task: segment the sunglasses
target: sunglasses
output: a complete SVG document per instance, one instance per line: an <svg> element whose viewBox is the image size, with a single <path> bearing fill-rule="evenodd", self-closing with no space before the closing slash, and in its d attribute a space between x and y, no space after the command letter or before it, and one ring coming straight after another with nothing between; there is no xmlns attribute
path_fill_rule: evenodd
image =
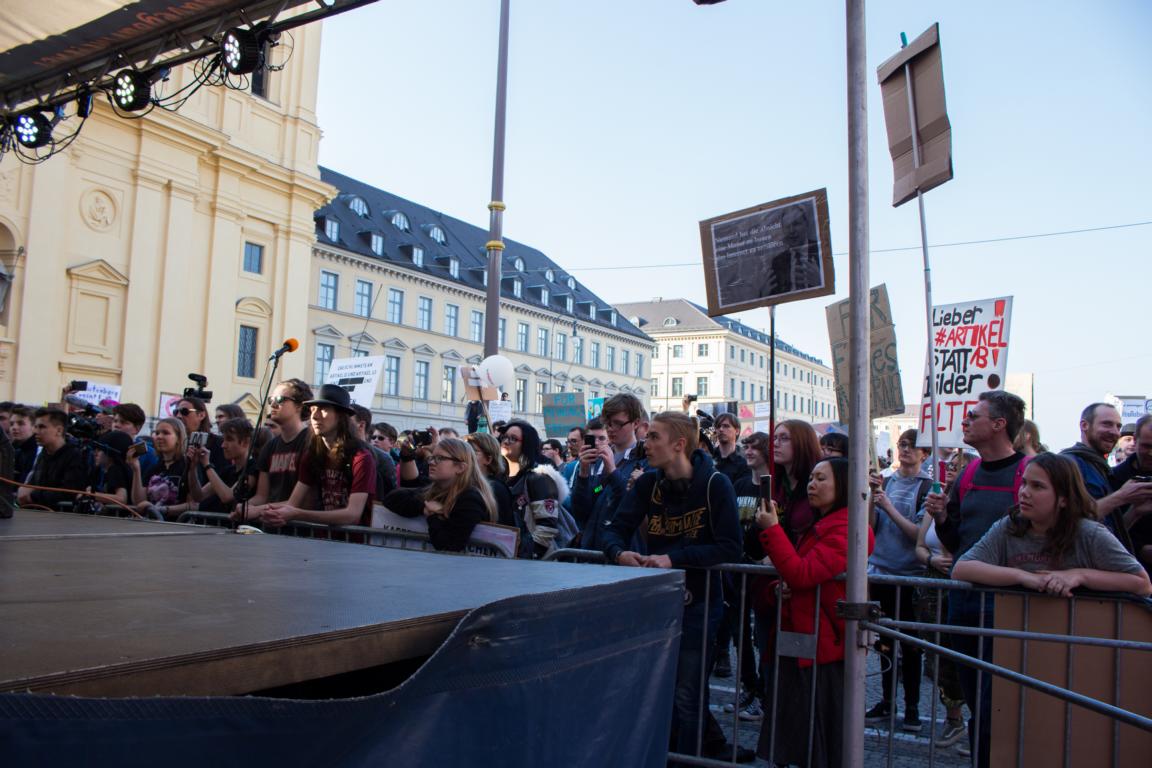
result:
<svg viewBox="0 0 1152 768"><path fill-rule="evenodd" d="M371 441L382 441L386 439L387 436L376 434L370 436Z"/></svg>
<svg viewBox="0 0 1152 768"><path fill-rule="evenodd" d="M301 402L296 398L288 396L278 396L269 396L266 401L268 405L274 405L278 406L283 404L286 401L297 402L297 403Z"/></svg>
<svg viewBox="0 0 1152 768"><path fill-rule="evenodd" d="M187 416L192 414L202 412L191 408L183 407L174 410L173 413L182 416Z"/></svg>

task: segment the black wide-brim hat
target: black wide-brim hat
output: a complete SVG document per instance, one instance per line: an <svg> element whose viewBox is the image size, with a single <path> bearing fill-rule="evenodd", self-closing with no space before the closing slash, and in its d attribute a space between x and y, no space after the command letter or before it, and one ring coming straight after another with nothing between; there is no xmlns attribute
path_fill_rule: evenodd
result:
<svg viewBox="0 0 1152 768"><path fill-rule="evenodd" d="M325 384L320 388L319 397L304 402L303 406L333 406L350 414L356 413L351 406L351 398L349 392L338 385L332 384Z"/></svg>

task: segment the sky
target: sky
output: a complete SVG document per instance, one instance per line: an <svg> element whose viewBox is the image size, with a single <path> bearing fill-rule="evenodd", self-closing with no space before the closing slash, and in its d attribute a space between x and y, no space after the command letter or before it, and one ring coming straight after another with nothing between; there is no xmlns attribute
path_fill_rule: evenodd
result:
<svg viewBox="0 0 1152 768"><path fill-rule="evenodd" d="M892 170L875 67L899 50L901 31L911 39L939 22L955 178L925 195L934 305L1013 295L1008 371L1034 373L1034 413L1043 441L1056 450L1077 441L1079 410L1108 394L1152 396L1152 347L1146 334L1152 257L1152 4L1139 0L956 3L890 0L867 6L871 285L886 283L892 301L906 403L918 402L926 347L924 277L916 204L892 208ZM537 247L608 302L680 297L706 304L698 221L817 188L828 188L837 294L783 305L777 309L778 337L831 363L824 306L848 296L848 197L844 3L735 0L699 8L690 0L511 0L504 236ZM324 22L318 109L321 164L481 227L488 227L499 0L383 0ZM767 328L768 310L738 314L750 326Z"/></svg>

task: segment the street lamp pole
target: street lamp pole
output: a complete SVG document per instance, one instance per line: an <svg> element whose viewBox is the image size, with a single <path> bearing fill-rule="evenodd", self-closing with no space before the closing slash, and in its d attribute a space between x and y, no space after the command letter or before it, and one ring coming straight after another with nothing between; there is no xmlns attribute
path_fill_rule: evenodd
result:
<svg viewBox="0 0 1152 768"><path fill-rule="evenodd" d="M498 354L498 329L502 275L502 254L505 247L502 237L502 220L505 207L503 200L506 113L507 107L507 72L509 17L510 0L501 0L499 32L498 61L491 198L489 205L490 215L489 239L486 245L488 259L484 347L485 358Z"/></svg>

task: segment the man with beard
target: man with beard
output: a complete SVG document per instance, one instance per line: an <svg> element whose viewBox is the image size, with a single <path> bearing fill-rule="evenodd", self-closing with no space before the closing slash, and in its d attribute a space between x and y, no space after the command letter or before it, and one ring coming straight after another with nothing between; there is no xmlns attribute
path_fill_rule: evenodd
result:
<svg viewBox="0 0 1152 768"><path fill-rule="evenodd" d="M1117 490L1113 490L1112 469L1106 460L1120 438L1122 423L1120 413L1113 406L1103 403L1093 403L1086 407L1081 414L1080 425L1081 437L1079 442L1061 452L1077 463L1089 494L1096 500L1098 519L1110 529L1131 553L1136 554L1133 544L1119 510L1135 502L1147 501L1149 495L1143 483L1127 483Z"/></svg>

